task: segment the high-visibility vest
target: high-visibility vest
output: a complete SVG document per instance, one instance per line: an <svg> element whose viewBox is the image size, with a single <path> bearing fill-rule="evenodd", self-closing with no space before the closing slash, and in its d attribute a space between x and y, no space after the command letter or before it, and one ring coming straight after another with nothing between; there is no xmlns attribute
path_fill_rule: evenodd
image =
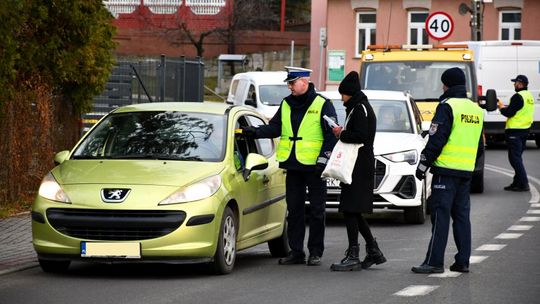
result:
<svg viewBox="0 0 540 304"><path fill-rule="evenodd" d="M315 165L323 143L323 134L320 121L322 109L325 99L318 95L313 101L304 116L299 127L296 137L293 133L291 121L291 109L287 102L282 102L281 111L281 119L282 123L281 130L281 135L277 150L277 161L282 162L288 159L291 153L293 144L295 144L295 155L297 160L301 163L307 165Z"/></svg>
<svg viewBox="0 0 540 304"><path fill-rule="evenodd" d="M479 106L468 99L464 98L451 98L446 101L451 107L453 115L453 120L450 134L448 140L437 159L435 160L434 165L438 167L472 172L474 171L477 152L483 124L483 111Z"/></svg>
<svg viewBox="0 0 540 304"><path fill-rule="evenodd" d="M533 121L534 111L534 100L533 96L528 90L522 90L517 93L521 95L523 102L523 106L520 110L515 113L515 115L507 119L505 127L507 129L527 129L531 127Z"/></svg>

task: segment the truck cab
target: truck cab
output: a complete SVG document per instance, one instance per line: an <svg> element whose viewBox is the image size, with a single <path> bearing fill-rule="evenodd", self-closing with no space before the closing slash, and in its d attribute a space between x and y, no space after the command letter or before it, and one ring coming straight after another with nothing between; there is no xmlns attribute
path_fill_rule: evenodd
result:
<svg viewBox="0 0 540 304"><path fill-rule="evenodd" d="M467 97L478 102L484 108L486 104L486 98L479 97L478 90L476 72L474 64L474 53L465 45L442 45L438 46L424 45L407 45L401 46L395 45L385 46L371 45L362 52L360 71L360 78L361 88L368 90L387 90L406 91L412 95L422 115L423 121L431 121L439 101L439 97L443 92L441 80L442 73L449 68L457 67L465 72ZM479 193L483 192L484 159L483 157L477 162L471 185L471 192ZM495 108L496 99L491 98L489 105L490 110Z"/></svg>

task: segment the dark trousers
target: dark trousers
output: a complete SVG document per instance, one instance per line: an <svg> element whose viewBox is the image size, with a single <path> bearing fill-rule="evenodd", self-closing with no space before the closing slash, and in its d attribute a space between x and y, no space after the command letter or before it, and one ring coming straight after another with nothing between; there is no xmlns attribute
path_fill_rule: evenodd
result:
<svg viewBox="0 0 540 304"><path fill-rule="evenodd" d="M525 168L524 167L522 157L523 151L525 150L527 137L528 137L528 132L521 132L517 133L506 133L505 137L508 149L508 156L509 162L515 172L512 184L517 187L528 188L528 180Z"/></svg>
<svg viewBox="0 0 540 304"><path fill-rule="evenodd" d="M308 247L310 255L322 256L324 249L325 216L326 190L326 182L318 175L313 172L307 172L291 170L287 170L286 183L286 198L288 214L287 217L289 246L294 254L303 255L304 253L303 247L305 234L305 218L306 186L308 190L310 205L309 230Z"/></svg>
<svg viewBox="0 0 540 304"><path fill-rule="evenodd" d="M444 267L444 255L447 243L449 231L450 217L453 221L452 226L454 238L458 252L455 256L455 262L460 265L469 266L469 261L471 253L471 235L470 212L470 200L469 191L471 178L463 178L434 174L432 182L432 193L430 199L431 209L432 234L424 264L439 267Z"/></svg>

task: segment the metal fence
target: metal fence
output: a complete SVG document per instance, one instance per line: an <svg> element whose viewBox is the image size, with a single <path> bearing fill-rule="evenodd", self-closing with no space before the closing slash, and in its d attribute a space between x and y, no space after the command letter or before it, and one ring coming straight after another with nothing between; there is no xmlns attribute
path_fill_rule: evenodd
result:
<svg viewBox="0 0 540 304"><path fill-rule="evenodd" d="M201 58L189 59L184 57L178 58L168 58L162 56L158 58L149 58L142 60L118 60L102 94L94 97L92 111L83 115L83 132L85 132L104 115L118 107L137 103L175 101L202 102L204 95L204 64Z"/></svg>

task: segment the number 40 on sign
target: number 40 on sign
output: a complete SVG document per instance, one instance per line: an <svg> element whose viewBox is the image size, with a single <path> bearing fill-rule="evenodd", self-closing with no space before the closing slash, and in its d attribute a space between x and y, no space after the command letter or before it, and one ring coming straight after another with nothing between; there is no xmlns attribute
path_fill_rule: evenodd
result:
<svg viewBox="0 0 540 304"><path fill-rule="evenodd" d="M430 14L426 20L425 27L427 32L430 37L436 40L443 40L449 37L452 33L454 28L454 24L452 18L447 13L443 12L435 12Z"/></svg>

